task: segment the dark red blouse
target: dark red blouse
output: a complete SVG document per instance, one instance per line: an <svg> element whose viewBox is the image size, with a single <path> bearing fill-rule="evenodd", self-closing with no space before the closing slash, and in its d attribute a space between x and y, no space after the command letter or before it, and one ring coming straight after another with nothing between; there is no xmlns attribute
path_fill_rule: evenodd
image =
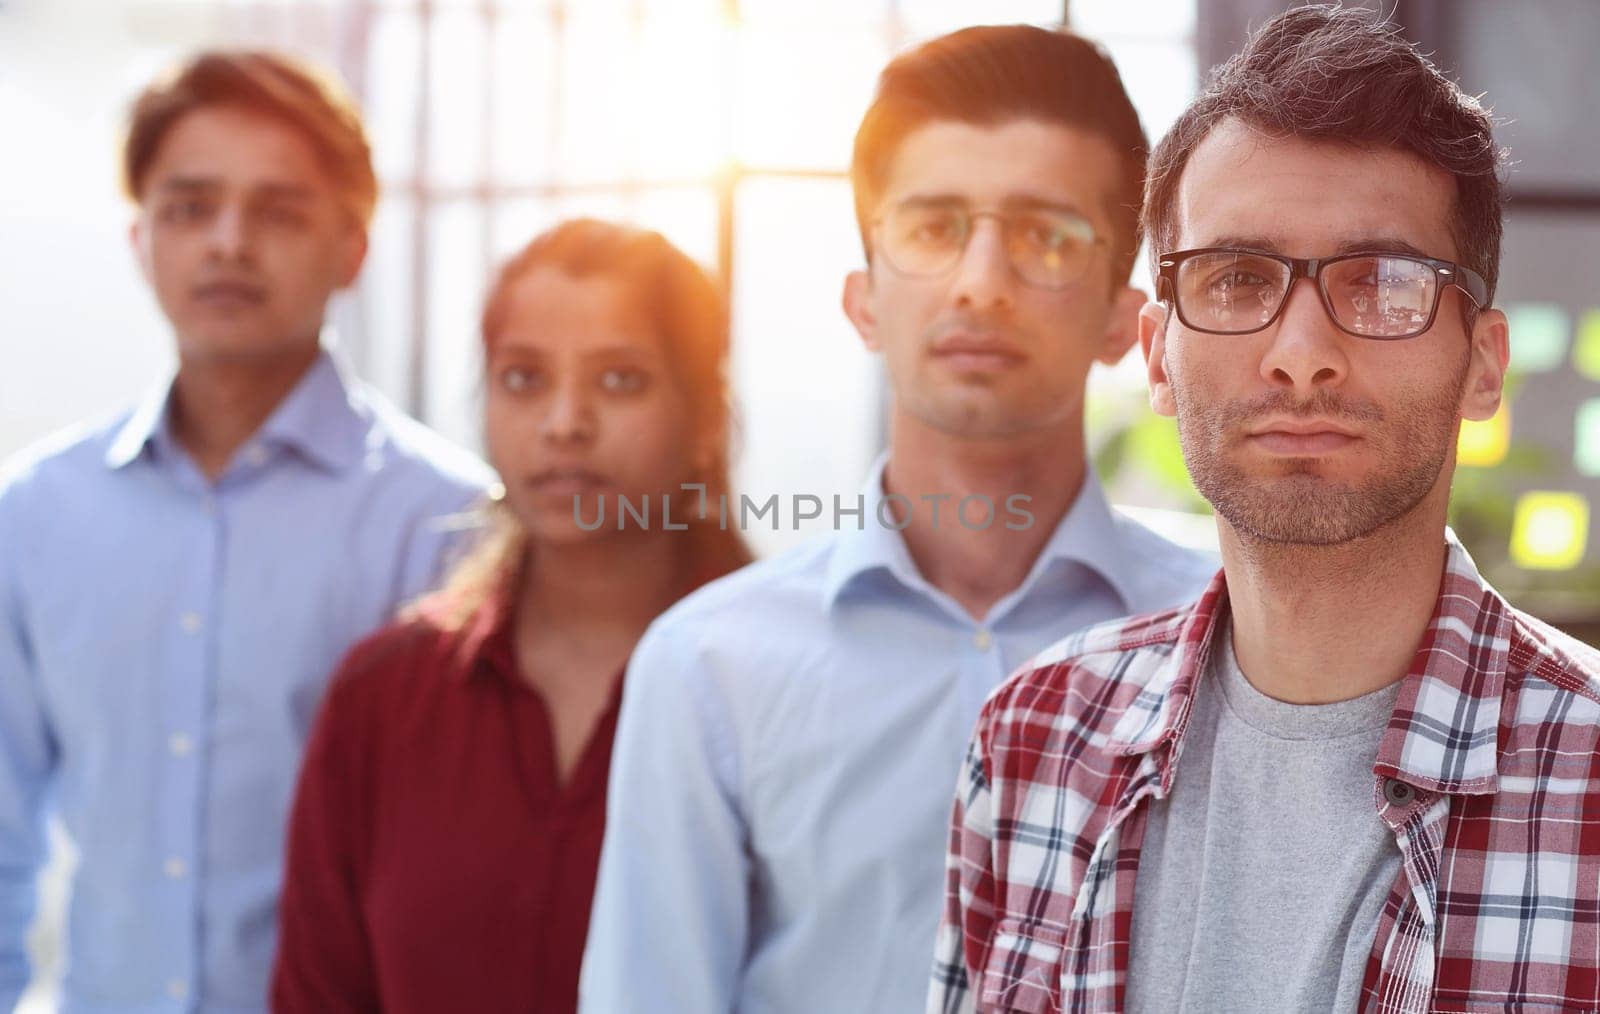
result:
<svg viewBox="0 0 1600 1014"><path fill-rule="evenodd" d="M386 627L351 650L329 688L306 754L290 828L271 1004L278 1012L562 1012L576 1011L578 977L603 831L606 784L622 679L567 785L557 784L551 722L540 696L519 674L511 641L508 602L492 602L465 631L447 632L422 619Z"/></svg>

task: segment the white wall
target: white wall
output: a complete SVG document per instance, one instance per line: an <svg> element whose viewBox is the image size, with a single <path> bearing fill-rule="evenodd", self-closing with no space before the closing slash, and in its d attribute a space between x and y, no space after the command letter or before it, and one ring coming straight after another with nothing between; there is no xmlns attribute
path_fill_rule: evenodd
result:
<svg viewBox="0 0 1600 1014"><path fill-rule="evenodd" d="M0 123L8 148L0 164L0 456L58 428L128 400L171 367L171 354L165 325L140 278L125 238L131 211L119 195L117 179L118 136L126 103L142 81L183 45L205 40L210 25L200 9L184 4L136 8L106 0L4 0L0 5Z"/></svg>

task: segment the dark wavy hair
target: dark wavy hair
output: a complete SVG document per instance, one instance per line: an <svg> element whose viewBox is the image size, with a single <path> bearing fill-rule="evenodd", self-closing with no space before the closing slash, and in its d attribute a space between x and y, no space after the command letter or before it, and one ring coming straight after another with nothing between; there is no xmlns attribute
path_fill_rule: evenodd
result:
<svg viewBox="0 0 1600 1014"><path fill-rule="evenodd" d="M1502 168L1507 158L1492 136L1492 118L1476 99L1463 93L1387 21L1367 9L1318 5L1293 8L1271 19L1252 35L1243 50L1214 70L1206 86L1158 144L1150 160L1144 204L1145 225L1154 258L1176 246L1175 202L1182 171L1196 148L1221 121L1235 118L1271 136L1343 142L1404 150L1451 175L1456 189L1451 230L1461 262L1484 276L1491 302L1497 281L1502 229Z"/></svg>

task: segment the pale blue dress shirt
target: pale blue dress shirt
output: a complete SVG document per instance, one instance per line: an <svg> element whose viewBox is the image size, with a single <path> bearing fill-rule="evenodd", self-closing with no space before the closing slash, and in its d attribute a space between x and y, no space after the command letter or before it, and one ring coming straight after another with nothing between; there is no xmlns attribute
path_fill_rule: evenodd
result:
<svg viewBox="0 0 1600 1014"><path fill-rule="evenodd" d="M586 1014L772 1014L894 1014L921 1011L943 893L948 824L958 768L983 699L1025 660L1075 629L1110 618L1182 603L1196 597L1219 566L1215 557L1178 547L1110 509L1092 473L1023 582L978 621L921 577L900 535L874 521L884 468L881 460L864 490L864 520L706 586L661 617L640 642L627 673L609 790L607 831L582 978L580 1008Z"/></svg>
<svg viewBox="0 0 1600 1014"><path fill-rule="evenodd" d="M265 1011L286 820L304 740L328 677L347 647L436 580L446 547L459 542L461 513L492 478L486 467L350 380L325 351L215 483L208 481L176 442L167 424L169 384L108 425L86 426L23 452L0 468L0 1009L10 1011L30 978L23 937L34 913L46 814L58 813L79 854L70 905L63 1010L70 1012Z"/></svg>

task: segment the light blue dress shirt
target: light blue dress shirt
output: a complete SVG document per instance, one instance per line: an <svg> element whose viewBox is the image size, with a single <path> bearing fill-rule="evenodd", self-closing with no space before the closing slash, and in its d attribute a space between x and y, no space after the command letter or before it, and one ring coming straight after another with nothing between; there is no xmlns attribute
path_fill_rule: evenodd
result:
<svg viewBox="0 0 1600 1014"><path fill-rule="evenodd" d="M168 386L108 425L86 427L24 451L0 469L0 1009L10 1011L30 976L22 940L34 911L46 813L57 811L79 854L69 917L63 1009L70 1012L262 1011L266 1009L285 826L302 747L327 677L350 644L435 580L444 550L459 538L449 524L492 478L486 467L349 380L325 352L213 484L177 444L167 424Z"/></svg>
<svg viewBox="0 0 1600 1014"><path fill-rule="evenodd" d="M1179 548L1110 509L1092 473L1021 585L977 621L919 575L900 534L874 522L884 468L881 460L866 487L864 521L710 584L666 613L647 631L628 668L609 791L607 831L582 978L580 1009L587 1013L881 1014L921 1011L942 898L948 824L958 768L982 701L1012 670L1069 632L1095 622L1195 598L1219 565L1214 557Z"/></svg>

